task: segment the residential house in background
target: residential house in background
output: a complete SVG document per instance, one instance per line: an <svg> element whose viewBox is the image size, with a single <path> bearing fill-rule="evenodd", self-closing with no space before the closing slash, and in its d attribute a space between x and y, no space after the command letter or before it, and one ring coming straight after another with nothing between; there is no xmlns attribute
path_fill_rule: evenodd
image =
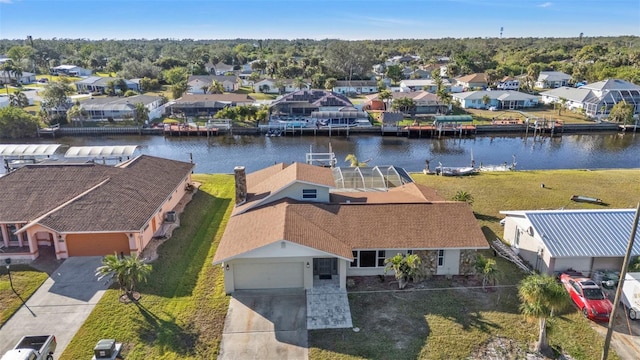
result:
<svg viewBox="0 0 640 360"><path fill-rule="evenodd" d="M447 109L447 106L441 103L436 95L425 91L416 91L414 92L391 92L392 98L389 100L388 109L385 110L390 110L394 100L401 98L411 98L416 105L415 114L429 114L446 113ZM378 98L379 94L373 94L366 97L363 109L368 110L383 110L387 107L383 101Z"/></svg>
<svg viewBox="0 0 640 360"><path fill-rule="evenodd" d="M224 94L186 94L176 100L169 102L166 107L166 113L171 114L182 114L187 117L208 116L212 116L225 107L233 107L237 106L250 105L254 103L255 99L245 94L232 94L226 93Z"/></svg>
<svg viewBox="0 0 640 360"><path fill-rule="evenodd" d="M61 75L70 76L83 77L92 75L92 70L83 68L75 65L71 65L65 64L66 65L61 65L54 67L50 69L50 75L56 75L60 76Z"/></svg>
<svg viewBox="0 0 640 360"><path fill-rule="evenodd" d="M499 81L496 86L498 90L519 90L520 88L520 80L516 78L508 76L506 76Z"/></svg>
<svg viewBox="0 0 640 360"><path fill-rule="evenodd" d="M75 82L76 88L78 93L84 93L82 92L93 93L97 93L104 94L108 92L109 85L110 81L116 83L116 90L117 88L117 82L121 79L109 77L92 76ZM123 79L127 86L127 90L131 90L135 91L140 92L139 84L126 79Z"/></svg>
<svg viewBox="0 0 640 360"><path fill-rule="evenodd" d="M436 93L437 89L437 85L435 79L412 79L408 80L404 80L400 82L400 87L405 91L418 91L423 90L432 93ZM443 85L447 92L451 92L452 86L451 82L447 78L442 79Z"/></svg>
<svg viewBox="0 0 640 360"><path fill-rule="evenodd" d="M592 118L600 118L607 117L612 107L619 102L624 102L634 107L634 115L640 114L640 86L624 80L618 79L608 79L601 81L585 85L578 88L568 87L563 87L547 91L541 93L541 101L548 104L556 102L561 102L561 99L566 99L568 108L573 109L580 108L584 109L586 115Z"/></svg>
<svg viewBox="0 0 640 360"><path fill-rule="evenodd" d="M167 212L173 210L186 193L187 185L191 185L191 173L195 164L143 155L114 166L92 163L74 164L70 163L26 165L0 178L0 187L5 191L0 203L0 243L9 250L2 257L24 260L35 260L44 247L54 250L57 260L75 256L103 256L116 253L127 255L140 254L160 228Z"/></svg>
<svg viewBox="0 0 640 360"><path fill-rule="evenodd" d="M351 101L344 95L324 90L301 90L295 92L289 93L274 101L270 105L270 113L276 117L309 117L313 112L326 111L338 111L344 107L353 107Z"/></svg>
<svg viewBox="0 0 640 360"><path fill-rule="evenodd" d="M333 87L333 91L337 93L344 94L366 94L377 93L378 91L377 81L373 80L353 80L349 81L336 81L336 85Z"/></svg>
<svg viewBox="0 0 640 360"><path fill-rule="evenodd" d="M621 270L635 213L635 209L607 209L605 210L538 210L500 211L505 215L504 226L504 240L526 261L537 271L551 275L571 269L582 272L588 276L596 270ZM640 233L637 233L631 255L636 256L640 255Z"/></svg>
<svg viewBox="0 0 640 360"><path fill-rule="evenodd" d="M221 83L225 92L233 92L238 90L238 77L234 75L235 76L213 75L191 75L188 79L188 83L189 88L187 91L188 94L204 94L209 92L208 87L215 81ZM206 92L203 88L207 88Z"/></svg>
<svg viewBox="0 0 640 360"><path fill-rule="evenodd" d="M347 276L376 276L385 274L385 260L397 254L416 254L421 257L425 272L430 275L473 274L477 249L488 249L488 244L473 214L471 207L466 203L445 201L431 189L414 183L404 170L393 166L369 168L328 168L298 163L289 165L281 163L246 175L244 167L235 167L236 189L236 204L212 262L223 267L225 293L248 289L277 289L286 288L311 289L322 280L333 280L339 289L345 289Z"/></svg>
<svg viewBox="0 0 640 360"><path fill-rule="evenodd" d="M285 94L300 90L309 89L310 84L306 82L305 83L304 89L299 89L296 85L294 79L278 79L266 78L258 81L253 84L253 88L255 93L261 93L280 94L281 92ZM278 88L278 82L281 82L284 87L281 89Z"/></svg>
<svg viewBox="0 0 640 360"><path fill-rule="evenodd" d="M220 62L216 64L208 63L204 65L205 69L208 73L218 75L224 75L227 73L234 72L234 66L232 65L228 65L221 62Z"/></svg>
<svg viewBox="0 0 640 360"><path fill-rule="evenodd" d="M0 73L0 84L13 84L17 83L24 84L31 84L36 82L36 74L29 72L22 72L22 74L15 73L14 71L10 71L2 70Z"/></svg>
<svg viewBox="0 0 640 360"><path fill-rule="evenodd" d="M487 77L485 73L475 73L459 77L455 79L457 85L462 87L463 89L467 90L480 88L481 89L485 89L489 86L488 82Z"/></svg>
<svg viewBox="0 0 640 360"><path fill-rule="evenodd" d="M534 107L538 105L538 97L536 96L516 91L508 90L495 90L491 91L485 90L480 91L472 91L452 94L452 100L458 104L462 108L488 109L490 107L495 107L499 109L516 109ZM487 104L483 103L486 95L489 100Z"/></svg>
<svg viewBox="0 0 640 360"><path fill-rule="evenodd" d="M541 71L535 83L535 87L544 89L547 88L556 88L564 86L568 86L572 78L571 75L562 72L556 71Z"/></svg>
<svg viewBox="0 0 640 360"><path fill-rule="evenodd" d="M109 119L116 120L132 119L135 117L136 103L142 103L149 111L149 119L152 120L161 117L163 114L162 104L163 106L163 99L159 96L137 95L129 97L115 97L93 98L80 102L81 108L86 112L87 116L86 120L99 121L105 121Z"/></svg>

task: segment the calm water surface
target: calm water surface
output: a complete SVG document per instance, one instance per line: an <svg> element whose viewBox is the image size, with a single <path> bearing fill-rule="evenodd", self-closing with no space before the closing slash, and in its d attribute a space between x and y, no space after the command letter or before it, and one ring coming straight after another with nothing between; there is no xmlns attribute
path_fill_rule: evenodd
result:
<svg viewBox="0 0 640 360"><path fill-rule="evenodd" d="M337 137L273 137L238 135L233 136L227 135L209 138L200 137L124 136L47 138L30 141L13 141L17 143L59 143L71 146L112 145L140 145L139 153L186 161L192 156L197 173L231 173L234 166L242 165L253 171L280 162L305 162L305 155L312 145L314 152L328 152L330 142L340 165L347 166L343 161L347 154L355 154L360 161L369 160L370 165L394 165L402 167L409 171L421 171L425 165L425 160L429 160L432 168L441 163L445 166L469 166L473 157L476 165L498 165L505 162L511 163L514 154L518 170L552 169L640 168L640 134L592 133L586 134L573 134L555 138L543 137L536 138L519 136L477 136L473 138L409 139L401 137L382 137L374 135L353 135L348 139L343 136ZM67 149L60 148L60 157Z"/></svg>

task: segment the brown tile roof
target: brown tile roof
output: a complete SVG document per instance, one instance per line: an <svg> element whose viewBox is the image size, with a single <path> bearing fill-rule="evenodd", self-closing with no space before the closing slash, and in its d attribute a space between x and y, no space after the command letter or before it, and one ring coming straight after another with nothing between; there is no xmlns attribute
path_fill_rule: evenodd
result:
<svg viewBox="0 0 640 360"><path fill-rule="evenodd" d="M140 230L160 206L172 193L184 178L189 176L194 164L143 155L126 162L126 166L115 167L96 164L82 165L44 165L26 166L0 179L0 187L6 190L0 199L0 221L32 221L66 202L70 203L41 218L38 223L60 232L95 232Z"/></svg>
<svg viewBox="0 0 640 360"><path fill-rule="evenodd" d="M295 181L302 181L332 187L336 186L331 169L297 162L289 165L281 163L272 166L249 174L247 176L247 200L243 205L237 206L234 210L234 214L245 211L245 210L254 206L256 201L261 200Z"/></svg>
<svg viewBox="0 0 640 360"><path fill-rule="evenodd" d="M334 192L330 194L330 201L333 203L345 203L349 202L354 203L414 203L425 202L444 201L445 199L438 195L434 189L414 183L408 183L388 190L387 192L382 191L378 192L373 191L363 192Z"/></svg>
<svg viewBox="0 0 640 360"><path fill-rule="evenodd" d="M485 73L473 73L475 74L471 74L464 76L460 77L456 79L458 82L471 83L486 83L487 81L487 77Z"/></svg>
<svg viewBox="0 0 640 360"><path fill-rule="evenodd" d="M458 248L488 248L487 242L469 205L463 202L445 202L400 204L396 203L384 204L341 204L299 203L286 199L231 218L214 258L214 263L218 263L240 255L248 251L265 246L280 240L285 240L351 259L351 249L435 249Z"/></svg>

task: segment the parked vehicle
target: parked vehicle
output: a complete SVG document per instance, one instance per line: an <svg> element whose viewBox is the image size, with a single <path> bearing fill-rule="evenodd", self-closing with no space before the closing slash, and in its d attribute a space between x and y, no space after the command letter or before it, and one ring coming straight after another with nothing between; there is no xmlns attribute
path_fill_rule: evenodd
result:
<svg viewBox="0 0 640 360"><path fill-rule="evenodd" d="M629 318L635 320L640 319L640 272L633 272L626 274L622 289L622 303L627 307L628 313Z"/></svg>
<svg viewBox="0 0 640 360"><path fill-rule="evenodd" d="M108 360L123 359L120 353L122 348L122 343L116 343L116 339L101 339L94 348L94 354L91 360Z"/></svg>
<svg viewBox="0 0 640 360"><path fill-rule="evenodd" d="M560 274L560 279L575 305L580 309L585 317L591 320L600 321L604 322L609 321L609 316L613 308L613 305L601 288L591 279L584 277L576 277L566 273Z"/></svg>
<svg viewBox="0 0 640 360"><path fill-rule="evenodd" d="M592 280L604 288L609 289L613 289L617 287L619 282L620 275L620 271L606 270L596 270L592 276Z"/></svg>
<svg viewBox="0 0 640 360"><path fill-rule="evenodd" d="M6 352L0 360L53 360L53 354L55 351L57 345L55 336L51 335L44 335L40 336L25 336L15 345L13 349Z"/></svg>

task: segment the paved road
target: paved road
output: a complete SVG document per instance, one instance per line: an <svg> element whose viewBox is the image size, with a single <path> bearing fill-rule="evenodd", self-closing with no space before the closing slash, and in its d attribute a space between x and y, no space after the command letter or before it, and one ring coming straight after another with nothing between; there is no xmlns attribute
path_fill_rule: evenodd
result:
<svg viewBox="0 0 640 360"><path fill-rule="evenodd" d="M13 347L23 335L44 335L52 334L56 336L58 346L55 353L56 358L62 353L70 341L89 315L108 287L108 284L103 280L98 282L94 274L97 267L101 265L101 257L74 257L68 259L59 267L53 273L33 295L27 302L27 305L36 316L23 306L14 315L0 330L0 355Z"/></svg>
<svg viewBox="0 0 640 360"><path fill-rule="evenodd" d="M288 359L303 360L308 358L308 344L306 324L306 298L304 290L280 290L276 291L237 291L231 298L227 315L225 322L218 360L245 359Z"/></svg>

